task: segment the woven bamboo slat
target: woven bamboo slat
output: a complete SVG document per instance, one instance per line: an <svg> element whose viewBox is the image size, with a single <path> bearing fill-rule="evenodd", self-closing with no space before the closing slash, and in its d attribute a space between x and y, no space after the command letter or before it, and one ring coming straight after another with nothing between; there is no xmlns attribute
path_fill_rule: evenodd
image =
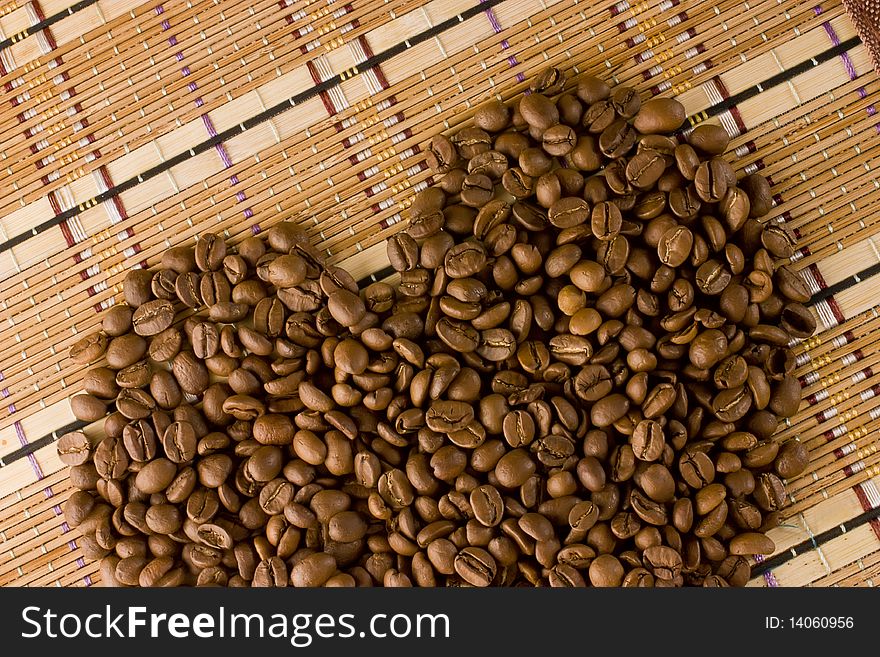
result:
<svg viewBox="0 0 880 657"><path fill-rule="evenodd" d="M68 15L69 0L43 0L0 5L0 41L58 13L51 26L3 49L0 103L0 320L0 509L0 585L87 586L98 582L97 567L82 561L74 531L67 531L58 505L71 492L52 440L74 421L67 399L83 377L65 358L68 346L98 321L98 312L119 300L121 279L129 267L155 264L168 246L191 242L203 231L223 231L233 242L287 218L301 223L330 256L364 279L388 266L383 244L415 192L431 181L421 151L429 135L461 125L487 97L510 98L524 89L523 76L549 63L635 85L645 97L662 92L680 98L694 124L705 121L722 124L732 137L730 157L738 173L759 170L770 178L776 202L772 216L799 231L801 251L792 259L812 291L820 332L795 347L805 399L798 415L778 431L779 440L797 436L811 451L811 467L788 485L791 501L782 526L772 531L778 553L757 566L754 586L872 586L880 577L880 439L880 356L877 347L880 312L880 185L875 174L880 158L880 120L875 116L880 82L840 2L701 0L589 3L573 0L431 0L409 1L255 0L247 7L229 0L127 2L101 0ZM97 195L122 184L125 189L112 199L94 202ZM223 141L203 146L216 133Z"/></svg>

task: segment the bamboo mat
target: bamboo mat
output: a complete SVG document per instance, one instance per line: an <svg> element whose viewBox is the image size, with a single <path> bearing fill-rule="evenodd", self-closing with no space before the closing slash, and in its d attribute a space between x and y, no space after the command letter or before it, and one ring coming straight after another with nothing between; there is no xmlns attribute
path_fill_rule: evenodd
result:
<svg viewBox="0 0 880 657"><path fill-rule="evenodd" d="M421 150L431 134L465 123L478 103L494 96L506 100L524 89L525 76L550 63L638 87L644 96L663 93L684 102L692 123L719 122L732 135L731 156L738 171L760 171L770 179L775 196L774 216L799 232L801 250L792 258L815 295L811 303L821 332L796 348L805 401L779 437L798 435L811 452L808 472L788 484L792 500L783 525L771 532L779 552L756 566L753 586L872 586L880 581L880 351L880 183L875 172L880 163L880 81L839 0L796 2L792 0L645 0L640 3L582 0L154 0L11 0L0 8L0 395L0 585L87 586L99 583L97 564L85 563L59 508L71 490L52 442L75 424L66 396L79 388L82 376L65 358L69 344L98 325L100 311L121 298L121 281L128 268L155 265L166 248L193 241L203 231L223 231L233 242L290 218L303 224L318 245L365 282L386 275L385 242L415 192L432 182Z"/></svg>

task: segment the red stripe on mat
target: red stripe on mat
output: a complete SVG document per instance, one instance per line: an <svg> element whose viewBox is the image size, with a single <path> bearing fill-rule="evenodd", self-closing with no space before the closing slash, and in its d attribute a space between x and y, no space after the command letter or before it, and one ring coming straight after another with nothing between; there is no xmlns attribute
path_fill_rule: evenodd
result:
<svg viewBox="0 0 880 657"><path fill-rule="evenodd" d="M869 511L874 508L871 504L860 483L853 488L864 511ZM880 539L880 519L874 518L869 521L869 523L879 541Z"/></svg>

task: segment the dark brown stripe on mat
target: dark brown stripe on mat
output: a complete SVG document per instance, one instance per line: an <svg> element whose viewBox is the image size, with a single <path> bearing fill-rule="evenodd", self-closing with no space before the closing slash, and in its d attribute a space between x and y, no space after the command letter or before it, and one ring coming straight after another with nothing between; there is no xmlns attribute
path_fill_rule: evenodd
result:
<svg viewBox="0 0 880 657"><path fill-rule="evenodd" d="M42 30L47 28L65 18L96 3L98 0L82 0L63 11L46 18L41 16L39 22L15 34L10 37L0 41L0 51L4 50L14 44Z"/></svg>
<svg viewBox="0 0 880 657"><path fill-rule="evenodd" d="M25 458L37 451L43 447L50 444L65 434L74 431L84 428L88 423L81 421L76 421L63 426L50 434L35 441L30 441L18 449L11 452L0 459L0 467L6 466L20 459Z"/></svg>
<svg viewBox="0 0 880 657"><path fill-rule="evenodd" d="M825 543L867 523L874 527L880 517L880 507L865 512L833 528L814 536L810 540L804 541L781 553L767 559L752 567L752 576L761 576L782 565L796 557L818 548Z"/></svg>
<svg viewBox="0 0 880 657"><path fill-rule="evenodd" d="M858 37L853 37L785 71L775 75L762 82L740 92L705 110L706 114L713 116L734 108L738 105L756 96L764 90L778 85L844 53L857 46L861 43Z"/></svg>
<svg viewBox="0 0 880 657"><path fill-rule="evenodd" d="M819 302L827 299L859 283L880 273L880 262L863 270L858 273L823 289L815 293L807 305L814 305Z"/></svg>

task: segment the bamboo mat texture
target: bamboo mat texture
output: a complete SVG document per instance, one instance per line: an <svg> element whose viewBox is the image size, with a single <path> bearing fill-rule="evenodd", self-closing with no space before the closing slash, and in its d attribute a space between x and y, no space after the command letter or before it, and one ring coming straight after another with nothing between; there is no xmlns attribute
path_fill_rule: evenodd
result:
<svg viewBox="0 0 880 657"><path fill-rule="evenodd" d="M192 243L200 233L222 231L234 242L289 218L306 227L316 244L360 279L381 276L388 265L384 245L414 193L432 182L423 151L430 136L468 121L479 103L494 96L506 100L525 89L524 78L549 64L638 87L644 99L662 93L684 103L691 123L719 123L732 135L730 157L739 173L759 171L772 182L775 216L798 233L800 249L792 259L811 289L820 332L796 347L805 400L798 415L780 429L779 438L797 435L810 448L811 467L788 485L791 499L783 526L771 531L779 552L755 565L753 586L871 586L880 583L880 244L880 115L880 81L841 0L620 0L79 0L0 0L0 395L0 584L18 586L88 586L100 583L96 563L86 563L59 509L71 490L53 441L77 424L66 398L80 387L83 374L66 358L69 345L99 324L99 312L121 299L121 282L128 268L156 265L167 247Z"/></svg>

